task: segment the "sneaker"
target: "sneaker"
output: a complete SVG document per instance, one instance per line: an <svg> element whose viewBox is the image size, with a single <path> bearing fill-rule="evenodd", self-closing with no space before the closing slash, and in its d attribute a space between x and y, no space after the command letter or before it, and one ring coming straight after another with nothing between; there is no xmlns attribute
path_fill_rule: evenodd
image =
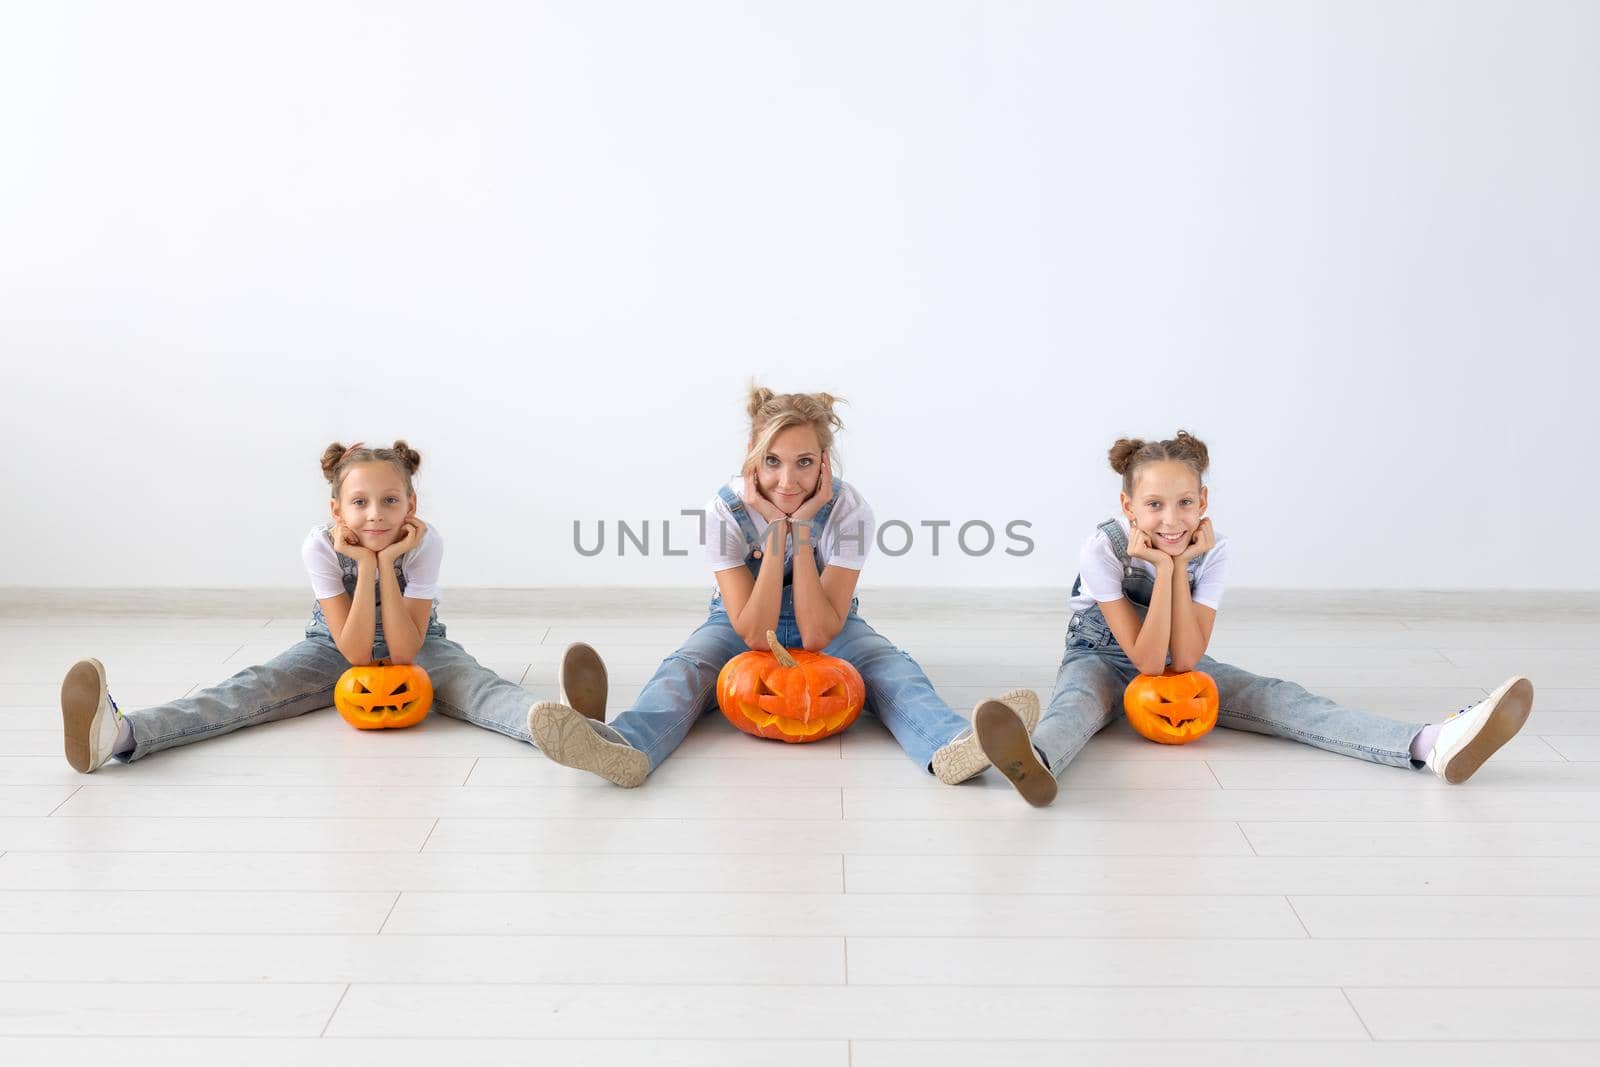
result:
<svg viewBox="0 0 1600 1067"><path fill-rule="evenodd" d="M1516 676L1509 679L1483 701L1456 714L1442 724L1427 764L1434 773L1451 784L1460 784L1470 778L1489 757L1519 732L1532 709L1533 685L1526 677Z"/></svg>
<svg viewBox="0 0 1600 1067"><path fill-rule="evenodd" d="M600 722L605 722L608 684L606 667L602 659L592 646L582 642L570 644L565 650L560 669L560 691L559 702L576 710L585 717Z"/></svg>
<svg viewBox="0 0 1600 1067"><path fill-rule="evenodd" d="M112 754L122 716L108 691L104 668L100 661L91 658L78 661L65 675L61 689L61 700L65 753L68 763L79 773L92 773L106 762Z"/></svg>
<svg viewBox="0 0 1600 1067"><path fill-rule="evenodd" d="M528 717L528 727L537 747L551 760L562 765L592 772L626 789L641 785L650 771L647 755L624 742L616 731L583 715L566 704L544 701L533 704Z"/></svg>
<svg viewBox="0 0 1600 1067"><path fill-rule="evenodd" d="M986 701L974 711L974 734L985 755L1031 806L1047 807L1056 798L1058 785L1055 776L1040 759L1031 742L1031 728L1009 706L997 701Z"/></svg>
<svg viewBox="0 0 1600 1067"><path fill-rule="evenodd" d="M979 744L974 730L968 729L935 752L931 762L933 773L945 784L958 784L972 778L990 766L990 760ZM1040 716L1040 703L1037 694L1029 689L1016 689L996 699L980 702L974 710L974 719L979 710L989 704L998 704L1007 709L1024 724L1026 731L1030 733L1037 724Z"/></svg>

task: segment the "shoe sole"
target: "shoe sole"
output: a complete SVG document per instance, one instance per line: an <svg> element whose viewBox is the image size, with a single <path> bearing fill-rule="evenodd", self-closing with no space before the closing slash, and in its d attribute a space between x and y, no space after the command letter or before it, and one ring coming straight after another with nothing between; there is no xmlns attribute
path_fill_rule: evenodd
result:
<svg viewBox="0 0 1600 1067"><path fill-rule="evenodd" d="M1025 723L1012 708L998 701L985 701L975 711L973 719L975 737L989 761L1030 805L1037 807L1049 806L1057 796L1057 780L1039 760L1032 746L1030 734Z"/></svg>
<svg viewBox="0 0 1600 1067"><path fill-rule="evenodd" d="M560 672L561 702L571 707L587 718L601 722L605 722L608 693L608 679L604 661L592 646L582 642L569 645L564 653Z"/></svg>
<svg viewBox="0 0 1600 1067"><path fill-rule="evenodd" d="M580 713L565 705L542 702L534 704L529 713L529 730L537 746L546 757L562 765L591 772L623 788L634 788L642 784L649 771L648 759L638 750L610 742L599 736Z"/></svg>
<svg viewBox="0 0 1600 1067"><path fill-rule="evenodd" d="M61 686L61 704L63 716L64 750L67 761L79 773L90 774L97 765L93 748L93 741L98 735L95 719L101 708L106 687L104 667L96 658L78 661L67 673Z"/></svg>
<svg viewBox="0 0 1600 1067"><path fill-rule="evenodd" d="M962 741L955 743L942 759L936 753L932 769L942 783L950 785L960 784L980 774L990 766L991 762L979 744L974 730ZM980 702L979 707L987 703L1000 703L1022 722L1030 734L1040 718L1040 704L1037 694L1029 688L1010 691L998 698Z"/></svg>
<svg viewBox="0 0 1600 1067"><path fill-rule="evenodd" d="M1477 733L1466 740L1458 750L1446 760L1442 776L1449 784L1460 784L1468 780L1484 762L1520 731L1531 712L1533 700L1533 685L1527 677L1517 677L1507 682L1489 698L1496 701Z"/></svg>

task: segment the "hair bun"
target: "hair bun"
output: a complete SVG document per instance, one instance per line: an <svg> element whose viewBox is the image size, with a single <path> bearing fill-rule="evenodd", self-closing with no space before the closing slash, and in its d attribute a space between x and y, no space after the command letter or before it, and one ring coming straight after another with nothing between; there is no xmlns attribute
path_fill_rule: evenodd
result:
<svg viewBox="0 0 1600 1067"><path fill-rule="evenodd" d="M321 456L321 466L325 479L331 483L335 480L337 468L347 451L346 447L337 441L328 445Z"/></svg>
<svg viewBox="0 0 1600 1067"><path fill-rule="evenodd" d="M1146 442L1142 439L1120 438L1112 445L1108 453L1111 469L1119 475L1126 475L1134 456L1145 447Z"/></svg>

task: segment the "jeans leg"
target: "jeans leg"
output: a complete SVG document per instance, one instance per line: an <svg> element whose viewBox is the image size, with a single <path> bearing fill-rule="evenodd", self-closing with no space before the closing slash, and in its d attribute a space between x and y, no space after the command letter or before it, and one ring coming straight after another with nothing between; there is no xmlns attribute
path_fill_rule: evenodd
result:
<svg viewBox="0 0 1600 1067"><path fill-rule="evenodd" d="M1092 737L1122 713L1122 694L1136 672L1130 663L1121 662L1113 655L1068 648L1059 667L1051 699L1033 735L1033 746L1044 755L1047 766L1058 777Z"/></svg>
<svg viewBox="0 0 1600 1067"><path fill-rule="evenodd" d="M166 749L222 735L247 726L289 718L332 706L334 684L350 665L331 640L307 638L263 665L249 667L212 687L164 705L125 712L136 745L131 754L116 757L126 762Z"/></svg>
<svg viewBox="0 0 1600 1067"><path fill-rule="evenodd" d="M535 698L517 683L504 678L482 665L459 644L447 638L429 635L415 658L415 663L427 671L434 691L433 707L440 713L530 744L532 740L528 727L528 714Z"/></svg>
<svg viewBox="0 0 1600 1067"><path fill-rule="evenodd" d="M750 649L733 628L724 610L714 610L703 624L677 650L664 659L642 690L635 704L608 724L630 744L647 755L652 772L682 741L696 720L715 704L715 684L722 667L733 657Z"/></svg>
<svg viewBox="0 0 1600 1067"><path fill-rule="evenodd" d="M1219 727L1283 737L1323 749L1385 765L1410 768L1422 765L1411 760L1410 744L1425 724L1396 721L1366 711L1344 707L1330 699L1311 693L1294 682L1261 676L1205 656L1195 668L1212 676L1219 690Z"/></svg>
<svg viewBox="0 0 1600 1067"><path fill-rule="evenodd" d="M848 661L860 672L866 685L868 709L875 713L914 762L927 769L936 751L971 727L968 719L953 712L938 694L922 668L910 654L900 649L852 612L834 640L822 652Z"/></svg>

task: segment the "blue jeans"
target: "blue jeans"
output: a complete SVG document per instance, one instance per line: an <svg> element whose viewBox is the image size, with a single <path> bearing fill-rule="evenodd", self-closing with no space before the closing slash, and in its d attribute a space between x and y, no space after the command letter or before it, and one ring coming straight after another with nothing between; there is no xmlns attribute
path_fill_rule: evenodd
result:
<svg viewBox="0 0 1600 1067"><path fill-rule="evenodd" d="M332 693L337 680L350 666L325 627L314 621L301 641L262 665L248 667L214 686L170 703L123 713L134 736L134 751L116 756L125 763L167 749L226 734L248 726L290 718L332 706ZM526 718L533 701L529 692L478 663L462 646L444 636L443 626L431 627L414 662L428 672L434 691L432 710L531 744ZM374 645L373 658L387 658L387 649L381 642Z"/></svg>
<svg viewBox="0 0 1600 1067"><path fill-rule="evenodd" d="M664 660L642 690L634 705L609 723L631 745L647 754L652 772L680 744L699 716L716 707L715 690L720 669L733 657L750 650L732 626L719 595L712 599L708 617L683 645ZM937 693L917 662L859 618L854 600L842 629L822 653L848 661L862 674L867 694L867 710L877 715L912 760L926 769L937 750L970 727L967 720L953 712ZM793 612L792 586L785 587L776 632L779 642L787 648L803 644Z"/></svg>
<svg viewBox="0 0 1600 1067"><path fill-rule="evenodd" d="M1212 676L1219 691L1218 726L1286 738L1323 749L1386 765L1410 768L1421 765L1411 758L1410 745L1424 724L1406 723L1340 705L1289 681L1261 676L1203 655L1195 668ZM1123 712L1123 691L1139 672L1128 659L1097 609L1074 615L1051 699L1033 736L1033 743L1057 777L1093 736Z"/></svg>

